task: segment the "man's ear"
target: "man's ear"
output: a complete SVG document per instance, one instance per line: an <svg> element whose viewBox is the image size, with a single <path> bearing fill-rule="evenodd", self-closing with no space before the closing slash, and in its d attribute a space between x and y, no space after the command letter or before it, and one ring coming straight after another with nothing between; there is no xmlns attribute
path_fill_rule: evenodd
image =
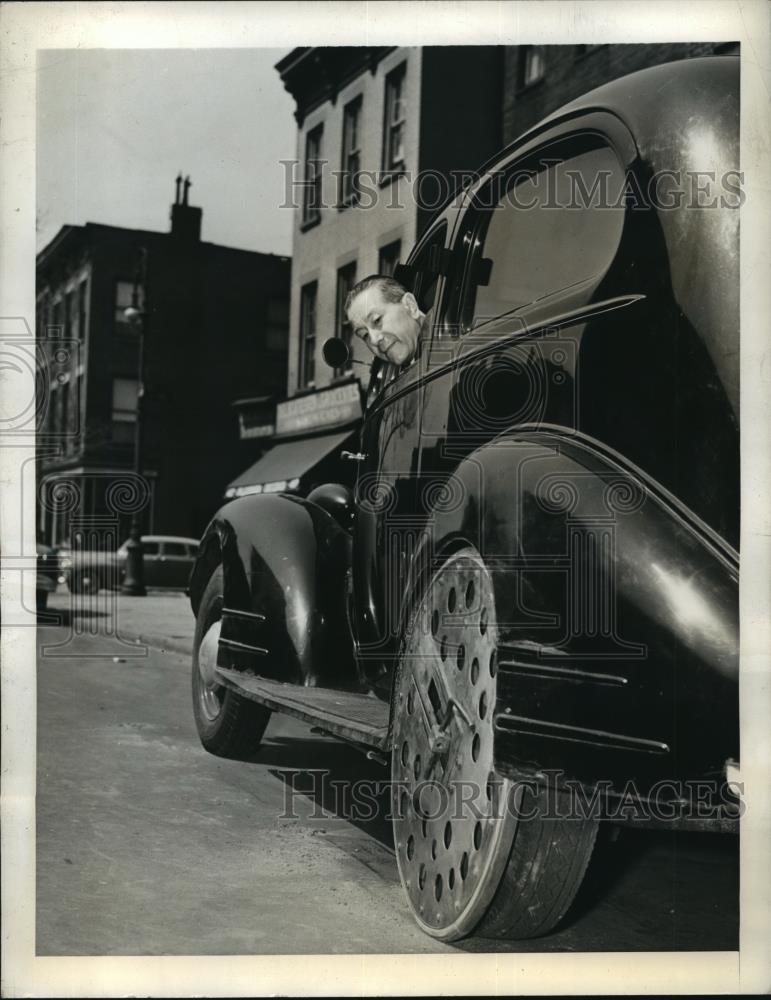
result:
<svg viewBox="0 0 771 1000"><path fill-rule="evenodd" d="M409 292L406 292L401 301L413 319L418 319L421 313L416 300L413 294Z"/></svg>

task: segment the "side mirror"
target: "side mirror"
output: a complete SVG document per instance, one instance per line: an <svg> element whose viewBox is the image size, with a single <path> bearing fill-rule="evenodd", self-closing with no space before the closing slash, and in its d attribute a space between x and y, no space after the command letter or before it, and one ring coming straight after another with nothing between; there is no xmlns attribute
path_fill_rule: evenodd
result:
<svg viewBox="0 0 771 1000"><path fill-rule="evenodd" d="M350 361L350 350L345 341L340 338L334 337L326 340L322 348L322 354L324 360L328 366L337 369L347 367Z"/></svg>

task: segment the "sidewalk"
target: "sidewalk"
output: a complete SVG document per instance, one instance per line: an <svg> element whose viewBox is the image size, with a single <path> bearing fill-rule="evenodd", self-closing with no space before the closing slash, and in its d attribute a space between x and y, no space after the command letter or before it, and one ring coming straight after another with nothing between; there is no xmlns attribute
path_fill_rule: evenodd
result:
<svg viewBox="0 0 771 1000"><path fill-rule="evenodd" d="M189 600L182 592L166 591L149 591L145 597L132 597L123 595L116 591L100 591L97 595L84 596L72 595L61 584L58 591L49 597L48 608L50 612L62 611L71 614L75 618L96 618L101 620L111 633L117 632L123 637L163 650L170 650L189 655L192 651L195 622Z"/></svg>

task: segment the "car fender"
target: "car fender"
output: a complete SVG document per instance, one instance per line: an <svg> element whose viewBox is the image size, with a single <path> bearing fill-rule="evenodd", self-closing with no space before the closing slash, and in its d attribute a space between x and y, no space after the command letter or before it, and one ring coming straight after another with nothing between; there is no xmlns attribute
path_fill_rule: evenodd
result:
<svg viewBox="0 0 771 1000"><path fill-rule="evenodd" d="M224 578L224 601L218 662L220 666L253 671L265 676L296 684L354 689L357 684L347 612L347 583L351 559L351 538L325 509L307 500L286 494L264 494L239 498L223 506L207 527L190 580L190 601L196 614L210 574L221 564Z"/></svg>
<svg viewBox="0 0 771 1000"><path fill-rule="evenodd" d="M448 551L470 543L479 548L493 576L499 632L498 689L495 724L496 766L505 771L557 769L586 781L633 779L648 787L657 780L721 774L728 758L738 759L738 555L729 546L664 489L615 453L580 434L539 428L504 434L468 455L446 481L441 501L429 515L424 543L413 564L411 589L414 595Z"/></svg>

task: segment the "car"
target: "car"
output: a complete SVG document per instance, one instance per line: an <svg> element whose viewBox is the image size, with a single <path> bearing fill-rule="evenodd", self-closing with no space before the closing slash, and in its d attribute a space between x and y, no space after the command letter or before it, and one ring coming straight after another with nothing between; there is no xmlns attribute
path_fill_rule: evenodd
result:
<svg viewBox="0 0 771 1000"><path fill-rule="evenodd" d="M199 540L187 537L159 535L147 535L142 537L145 587L186 590L198 550ZM119 547L116 554L119 580L125 578L128 540Z"/></svg>
<svg viewBox="0 0 771 1000"><path fill-rule="evenodd" d="M49 594L55 592L58 586L60 570L59 565L58 549L37 541L36 609L41 612L46 609Z"/></svg>
<svg viewBox="0 0 771 1000"><path fill-rule="evenodd" d="M71 593L83 595L95 594L101 589L114 589L117 585L117 569L114 548L96 549L84 547L78 542L74 545L65 542L59 548L60 571L63 579Z"/></svg>
<svg viewBox="0 0 771 1000"><path fill-rule="evenodd" d="M430 318L430 337L413 365L373 361L356 464L356 489L327 483L303 498L287 494L240 497L220 508L204 533L189 587L196 625L192 664L193 711L201 744L214 755L243 759L258 751L272 712L288 713L389 763L394 849L408 908L425 933L448 942L473 934L521 939L549 933L560 923L583 880L601 822L736 832L741 811L738 698L739 459L738 60L719 56L658 66L608 84L551 115L499 154L433 219L397 275Z"/></svg>
<svg viewBox="0 0 771 1000"><path fill-rule="evenodd" d="M61 549L61 568L70 592L81 594L95 594L101 589L113 590L119 587L125 577L128 539L116 549L97 550L66 547ZM190 537L159 535L142 535L144 580L146 586L155 589L186 589L198 548L198 540Z"/></svg>

